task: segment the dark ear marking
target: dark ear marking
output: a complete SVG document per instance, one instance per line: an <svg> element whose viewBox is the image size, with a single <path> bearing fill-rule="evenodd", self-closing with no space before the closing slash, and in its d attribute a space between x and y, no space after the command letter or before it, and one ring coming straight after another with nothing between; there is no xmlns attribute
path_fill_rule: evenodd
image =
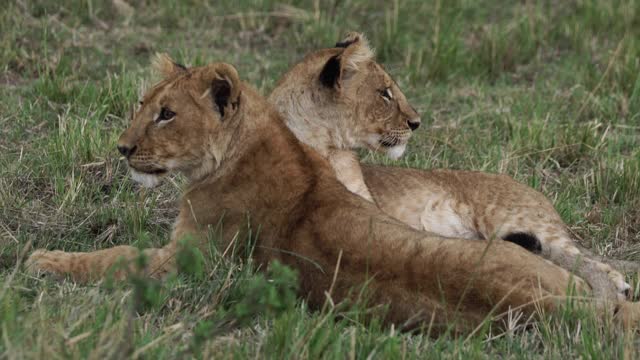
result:
<svg viewBox="0 0 640 360"><path fill-rule="evenodd" d="M212 82L211 89L211 95L214 103L217 107L221 115L221 118L224 118L225 112L225 107L228 105L231 94L231 86L226 80L222 79L216 79Z"/></svg>
<svg viewBox="0 0 640 360"><path fill-rule="evenodd" d="M346 48L352 44L360 40L358 39L360 38L356 37L352 39L347 39L343 41L337 42L335 45L336 48Z"/></svg>
<svg viewBox="0 0 640 360"><path fill-rule="evenodd" d="M175 66L185 71L188 70L186 66L182 64L174 62L173 61L174 66Z"/></svg>
<svg viewBox="0 0 640 360"><path fill-rule="evenodd" d="M363 34L356 32L351 31L351 32L346 33L344 38L336 43L335 46L337 48L346 48L355 43L359 42L360 40L364 40L366 47L366 39L364 39Z"/></svg>
<svg viewBox="0 0 640 360"><path fill-rule="evenodd" d="M341 66L339 57L337 55L330 58L325 65L320 74L319 79L322 84L327 87L333 88L337 84L340 77L341 71Z"/></svg>

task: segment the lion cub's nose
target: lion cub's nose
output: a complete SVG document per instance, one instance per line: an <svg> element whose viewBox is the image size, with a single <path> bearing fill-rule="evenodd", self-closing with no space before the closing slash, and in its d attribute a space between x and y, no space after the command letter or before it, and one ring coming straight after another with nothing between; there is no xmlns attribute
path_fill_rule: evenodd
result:
<svg viewBox="0 0 640 360"><path fill-rule="evenodd" d="M415 118L413 119L409 119L407 122L408 125L411 130L412 131L416 130L420 125L421 120L419 119L421 118Z"/></svg>
<svg viewBox="0 0 640 360"><path fill-rule="evenodd" d="M126 145L117 145L117 148L120 153L124 156L128 158L129 157L134 153L137 148L137 146L130 147Z"/></svg>

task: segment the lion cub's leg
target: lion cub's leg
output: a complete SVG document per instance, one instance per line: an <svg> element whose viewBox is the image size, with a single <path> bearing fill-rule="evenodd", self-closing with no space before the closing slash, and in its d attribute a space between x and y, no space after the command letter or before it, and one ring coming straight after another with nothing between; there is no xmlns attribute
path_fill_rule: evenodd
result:
<svg viewBox="0 0 640 360"><path fill-rule="evenodd" d="M137 248L132 246L121 246L90 252L73 252L38 250L31 254L25 263L26 271L35 274L48 274L58 278L69 277L75 281L83 282L99 280L112 271L116 279L124 279L128 274L142 271L147 276L155 278L163 278L167 273L175 272L176 268L175 255L182 245L181 239L192 237L196 240L195 244L203 251L207 246L207 237L200 233L191 220L191 212L181 212L176 222L171 235L171 241L162 248L148 248L141 251ZM140 270L140 265L135 262L144 255L144 268Z"/></svg>
<svg viewBox="0 0 640 360"><path fill-rule="evenodd" d="M538 232L537 234L541 240L543 255L547 257L553 262L562 267L569 270L573 270L580 276L588 282L592 288L595 297L602 298L609 300L625 300L628 296L628 292L631 286L625 282L624 276L609 265L585 256L575 245L572 239L567 235L555 238L556 234L548 238L544 232Z"/></svg>
<svg viewBox="0 0 640 360"><path fill-rule="evenodd" d="M468 239L503 239L517 244L534 253L538 253L555 264L569 271L573 271L589 283L598 299L621 300L626 299L630 285L624 281L624 276L609 265L585 255L578 248L566 230L564 225L554 209L537 208L532 212L526 207L520 207L515 211L501 210L497 206L494 210L484 208L476 213L472 204L461 201L447 192L433 191L421 198L425 207L420 215L420 229L444 236ZM545 215L540 216L541 210Z"/></svg>
<svg viewBox="0 0 640 360"><path fill-rule="evenodd" d="M565 269L573 271L589 283L593 290L593 294L597 298L613 301L623 300L627 298L627 293L631 286L625 282L624 276L609 265L594 259L581 252L562 224L554 221L544 222L531 222L531 216L527 222L519 221L512 222L508 221L497 228L496 237L512 241L516 243L522 242L536 245L539 254Z"/></svg>
<svg viewBox="0 0 640 360"><path fill-rule="evenodd" d="M581 278L572 275L567 271L515 245L502 241L489 242L477 241L468 241L429 236L399 239L407 232L388 223L373 223L371 248L375 249L365 263L372 268L384 268L384 277L379 281L390 281L381 288L387 289L398 283L419 284L420 294L443 302L485 318L491 309L495 315L514 309L521 309L529 314L535 313L538 306L548 311L554 311L567 301L566 297L572 295L580 295L579 300L583 294L590 295L590 288ZM357 253L356 247L350 251L348 246L344 246L344 259L348 259L348 255ZM400 297L392 300L392 304L399 304L407 300ZM570 285L575 286L577 293L570 292Z"/></svg>
<svg viewBox="0 0 640 360"><path fill-rule="evenodd" d="M334 170L339 181L350 191L364 198L369 201L374 202L373 198L369 191L365 182L358 158L354 152L346 150L329 150L328 159Z"/></svg>
<svg viewBox="0 0 640 360"><path fill-rule="evenodd" d="M117 247L91 252L73 252L37 250L29 256L25 264L25 268L29 273L37 275L52 275L56 278L68 277L77 282L86 282L99 280L105 276L108 272L113 271L116 279L123 279L130 273L140 271L135 263L140 255L140 250L131 246L117 246ZM174 259L175 247L173 243L161 248L153 248L141 250L147 264L144 271L148 276L160 278L172 271L175 267Z"/></svg>

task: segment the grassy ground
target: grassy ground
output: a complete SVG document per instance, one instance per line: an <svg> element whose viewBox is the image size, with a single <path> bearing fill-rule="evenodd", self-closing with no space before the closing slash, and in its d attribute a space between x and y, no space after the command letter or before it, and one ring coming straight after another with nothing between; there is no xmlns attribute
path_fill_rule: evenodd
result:
<svg viewBox="0 0 640 360"><path fill-rule="evenodd" d="M464 0L446 1L287 1L278 4L268 0L202 1L73 0L49 1L11 0L0 9L0 315L0 358L73 357L165 357L188 356L300 358L616 358L638 355L639 341L576 310L528 327L514 319L507 333L485 328L468 337L413 335L359 321L360 313L352 309L329 308L313 313L291 297L291 273L280 268L265 277L252 271L251 261L220 259L205 264L204 276L183 276L164 284L136 281L127 284L87 286L30 278L18 268L20 260L29 247L87 251L122 244L159 245L167 239L182 179L176 177L156 190L146 191L133 184L115 150L115 139L126 126L128 112L142 84L150 82L149 55L162 50L193 66L215 60L236 64L242 76L266 94L280 75L306 52L333 44L347 30L364 31L413 104L422 113L425 126L416 133L409 154L397 163L423 168L444 167L504 172L546 193L583 244L601 254L640 261L640 4L633 0L511 1ZM365 154L365 161L389 162L376 155Z"/></svg>

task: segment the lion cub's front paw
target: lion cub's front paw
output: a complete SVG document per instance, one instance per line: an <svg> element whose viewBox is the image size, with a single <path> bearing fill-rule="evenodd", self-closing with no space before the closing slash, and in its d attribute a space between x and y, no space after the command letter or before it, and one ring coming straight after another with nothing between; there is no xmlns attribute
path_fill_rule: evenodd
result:
<svg viewBox="0 0 640 360"><path fill-rule="evenodd" d="M615 288L616 294L616 300L621 301L628 300L631 296L631 285L626 282L624 276L618 271L612 268L610 265L602 263L597 263L597 269L603 273L607 275L608 279L613 285Z"/></svg>
<svg viewBox="0 0 640 360"><path fill-rule="evenodd" d="M51 277L59 280L63 278L67 272L65 265L64 260L68 254L62 251L50 251L39 249L32 253L26 261L25 264L25 270L30 274L37 277Z"/></svg>
<svg viewBox="0 0 640 360"><path fill-rule="evenodd" d="M626 282L624 276L619 272L609 267L610 271L608 273L609 277L616 287L617 291L618 291L617 295L619 301L630 300L632 293L631 285Z"/></svg>

